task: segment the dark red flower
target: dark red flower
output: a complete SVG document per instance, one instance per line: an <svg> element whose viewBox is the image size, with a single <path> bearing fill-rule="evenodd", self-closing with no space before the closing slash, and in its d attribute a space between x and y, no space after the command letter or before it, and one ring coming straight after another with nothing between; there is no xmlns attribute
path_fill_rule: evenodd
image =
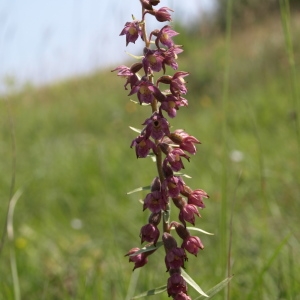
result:
<svg viewBox="0 0 300 300"><path fill-rule="evenodd" d="M168 272L171 269L177 269L181 267L184 268L184 263L187 259L184 249L179 247L175 247L171 249L166 253L165 261L167 269Z"/></svg>
<svg viewBox="0 0 300 300"><path fill-rule="evenodd" d="M179 216L179 220L185 225L186 225L185 221L186 221L194 225L195 225L195 215L200 216L200 215L196 206L191 204L185 204L180 210Z"/></svg>
<svg viewBox="0 0 300 300"><path fill-rule="evenodd" d="M172 12L174 11L167 7L163 7L157 10L154 10L154 14L157 20L157 21L161 22L170 21L172 20L169 11L173 11Z"/></svg>
<svg viewBox="0 0 300 300"><path fill-rule="evenodd" d="M194 144L200 144L200 143L195 137L191 136L181 129L177 130L175 130L175 132L170 134L168 137L175 143L179 145L180 148L190 153L191 154L195 154L196 152L196 148Z"/></svg>
<svg viewBox="0 0 300 300"><path fill-rule="evenodd" d="M183 277L178 273L174 273L168 278L167 287L167 292L169 297L171 296L175 296L175 295L180 293L181 292L186 293L187 291L187 285Z"/></svg>
<svg viewBox="0 0 300 300"><path fill-rule="evenodd" d="M137 268L144 266L148 261L147 255L148 256L153 252L149 253L150 252L145 252L132 256L129 255L131 255L135 253L141 249L139 248L133 248L124 256L129 256L129 261L130 262L134 262L135 264L133 270L133 271Z"/></svg>
<svg viewBox="0 0 300 300"><path fill-rule="evenodd" d="M199 251L199 249L204 249L204 246L201 241L199 237L195 236L190 236L184 240L181 247L183 248L190 253L196 256Z"/></svg>
<svg viewBox="0 0 300 300"><path fill-rule="evenodd" d="M140 232L141 242L142 243L145 241L149 242L153 242L154 245L156 245L158 239L160 234L159 229L155 225L148 223L142 227Z"/></svg>

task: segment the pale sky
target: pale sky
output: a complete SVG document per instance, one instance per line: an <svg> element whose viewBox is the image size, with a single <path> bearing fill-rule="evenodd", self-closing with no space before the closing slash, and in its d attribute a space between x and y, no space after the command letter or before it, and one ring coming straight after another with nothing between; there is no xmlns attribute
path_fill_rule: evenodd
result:
<svg viewBox="0 0 300 300"><path fill-rule="evenodd" d="M139 55L141 53L133 53L138 49L131 46L126 48L125 38L119 36L124 24L131 19L131 14L140 19L140 5L138 0L125 1L121 0L0 0L0 92L5 91L4 76L13 76L19 87L27 81L37 84L42 84L76 75L85 74L100 68L110 66L116 66L127 58L126 51ZM188 24L189 20L194 20L200 17L201 12L214 10L215 0L187 0L183 1L173 0L161 0L161 4L156 7L168 6L175 11L172 15L173 20ZM155 28L160 28L167 23L155 23Z"/></svg>

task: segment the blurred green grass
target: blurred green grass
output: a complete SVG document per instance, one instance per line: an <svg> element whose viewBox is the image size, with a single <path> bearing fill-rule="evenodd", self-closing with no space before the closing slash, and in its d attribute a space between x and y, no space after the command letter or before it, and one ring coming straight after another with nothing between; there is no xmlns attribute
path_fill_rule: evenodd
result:
<svg viewBox="0 0 300 300"><path fill-rule="evenodd" d="M130 249L139 245L139 230L147 221L147 216L138 200L145 196L146 192L126 195L128 191L140 186L149 185L156 173L150 158L137 160L130 144L135 135L127 126L139 127L148 115L147 108L138 106L130 102L123 88L124 81L107 70L102 72L37 89L28 87L22 92L8 98L15 127L17 153L16 188L23 191L15 209L14 222L16 255L22 299L125 299L133 267L123 255ZM224 67L224 37L220 35L202 37L197 29L187 35L182 32L175 42L184 44L185 51L179 58L180 70L189 71L187 97L190 107L180 109L177 118L170 121L173 128L183 128L202 142L196 155L186 167L186 173L193 177L187 181L189 186L206 190L210 196L196 226L215 233L214 237L200 236L205 246L198 258L190 257L186 270L206 291L227 275L219 263L221 231L219 227L222 178L222 160L224 148L228 155L227 185L228 216L233 213L232 248L231 252L232 272L235 276L231 283L231 299L241 299L241 295L261 299L300 299L299 245L300 179L299 151L293 119L299 115L290 99L291 91L288 61L279 17L275 16L243 30L233 30L229 95L228 131L226 145L222 145L222 127L224 115L222 108L222 71ZM0 102L0 151L2 159L0 165L1 227L4 222L12 172L11 161L12 157L7 100ZM165 283L168 276L163 262L164 256L162 251L151 256L149 262L140 272L136 294ZM13 299L13 285L9 262L9 247L7 242L0 257L0 299ZM269 263L276 249L288 234L292 234L275 258ZM300 31L299 17L294 17L292 26L295 38ZM300 43L295 39L296 66L299 73L299 55ZM242 154L241 161L236 160L236 154ZM225 256L228 249L221 249ZM166 299L166 295L155 298ZM221 294L215 299L223 299ZM196 295L190 290L191 297ZM171 213L176 217L176 210Z"/></svg>

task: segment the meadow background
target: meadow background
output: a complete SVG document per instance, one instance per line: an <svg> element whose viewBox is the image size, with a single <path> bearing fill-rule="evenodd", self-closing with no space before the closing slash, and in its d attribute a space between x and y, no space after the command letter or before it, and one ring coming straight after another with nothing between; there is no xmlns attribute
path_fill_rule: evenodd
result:
<svg viewBox="0 0 300 300"><path fill-rule="evenodd" d="M300 299L300 237L299 233L300 193L300 169L299 84L300 40L300 10L292 5L290 16L286 1L281 1L281 9L260 12L245 10L242 15L234 5L226 21L197 23L189 28L174 24L180 34L175 40L177 44L183 44L185 51L179 57L180 70L189 71L187 97L190 107L180 109L177 118L170 121L174 128L183 128L202 142L196 155L186 167L186 173L193 177L186 182L193 188L203 188L210 196L196 226L215 234L213 236L199 235L205 246L197 258L190 256L185 269L205 291L229 275L234 274L229 291L221 292L214 299ZM112 68L82 77L39 88L27 87L16 93L12 90L8 96L0 96L0 150L1 156L0 199L1 203L0 220L2 229L5 223L9 200L18 198L12 219L14 232L13 239L6 237L0 256L0 299L125 299L130 285L135 294L165 284L168 275L165 271L164 254L161 249L151 257L148 265L134 272L139 279L131 278L133 265L123 255L131 248L140 245L139 230L147 221L147 212L143 212L139 200L144 198L146 191L128 195L127 191L150 184L156 173L151 159L137 160L130 144L135 135L127 126L139 127L148 115L147 108L132 104L123 88L124 80L109 72ZM152 299L168 299L166 293ZM197 293L189 288L190 295L195 298ZM228 271L228 252L230 257Z"/></svg>

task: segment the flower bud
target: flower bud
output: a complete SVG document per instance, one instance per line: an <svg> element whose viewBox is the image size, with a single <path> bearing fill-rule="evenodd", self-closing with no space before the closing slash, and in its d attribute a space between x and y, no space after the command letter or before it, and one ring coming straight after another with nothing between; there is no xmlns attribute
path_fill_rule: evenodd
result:
<svg viewBox="0 0 300 300"><path fill-rule="evenodd" d="M158 213L152 213L149 217L148 221L149 223L155 225L153 226L157 226L160 222L161 218L161 214L160 212Z"/></svg>
<svg viewBox="0 0 300 300"><path fill-rule="evenodd" d="M142 66L143 66L142 63L138 62L140 63L134 63L130 68L130 70L132 73L136 73L141 70Z"/></svg>
<svg viewBox="0 0 300 300"><path fill-rule="evenodd" d="M151 192L156 191L160 191L161 189L161 183L159 177L155 177L151 184Z"/></svg>
<svg viewBox="0 0 300 300"><path fill-rule="evenodd" d="M177 247L177 243L175 239L174 238L171 234L165 232L162 237L162 238L164 245L165 249L168 251L172 249Z"/></svg>
<svg viewBox="0 0 300 300"><path fill-rule="evenodd" d="M189 236L190 238L190 234L189 232L183 225L179 223L174 221L174 222L171 223L171 227L172 225L175 229L178 235L182 240L186 240Z"/></svg>
<svg viewBox="0 0 300 300"><path fill-rule="evenodd" d="M172 149L173 148L166 143L159 143L158 145L159 147L165 155L169 155L168 154Z"/></svg>

